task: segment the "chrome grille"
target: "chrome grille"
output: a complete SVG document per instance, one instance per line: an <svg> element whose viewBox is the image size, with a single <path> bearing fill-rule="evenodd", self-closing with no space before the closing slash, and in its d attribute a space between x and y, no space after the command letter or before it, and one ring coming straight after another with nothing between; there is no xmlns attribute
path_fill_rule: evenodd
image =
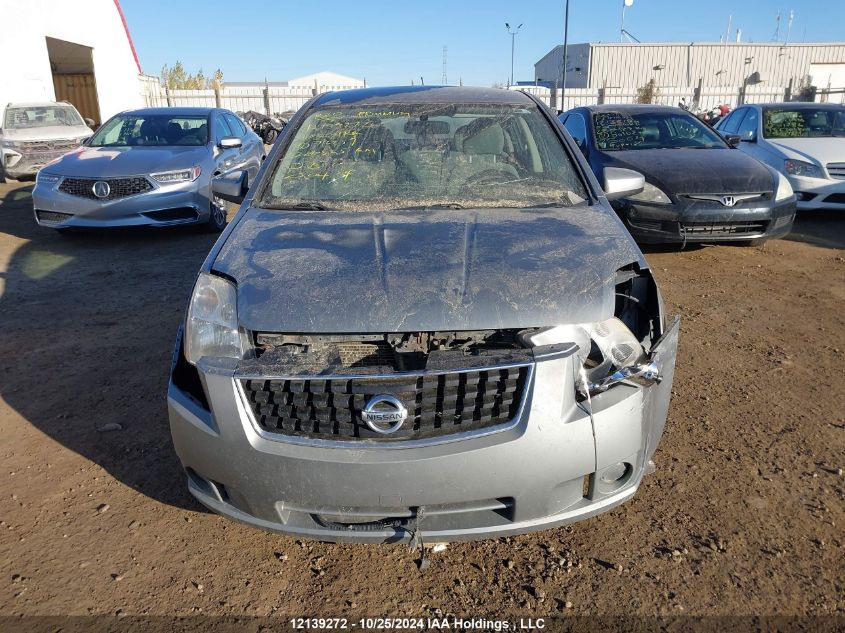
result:
<svg viewBox="0 0 845 633"><path fill-rule="evenodd" d="M74 140L40 141L23 142L22 148L27 152L67 152L80 147L80 140L72 139Z"/></svg>
<svg viewBox="0 0 845 633"><path fill-rule="evenodd" d="M831 178L845 180L845 162L841 162L839 163L828 163L826 166L828 172Z"/></svg>
<svg viewBox="0 0 845 633"><path fill-rule="evenodd" d="M59 190L70 195L100 200L110 200L143 193L152 189L152 184L145 177L131 177L127 178L99 179L64 178L59 186ZM99 199L93 192L93 185L100 180L107 182L110 190L108 196Z"/></svg>
<svg viewBox="0 0 845 633"><path fill-rule="evenodd" d="M435 438L502 425L514 419L518 414L530 373L530 365L522 365L447 372L402 373L387 375L328 378L322 377L302 377L274 379L256 378L240 378L240 384L256 423L264 432L280 437L342 441L373 440L383 442ZM392 395L401 401L409 415L400 429L388 436L373 432L361 419L361 412L371 397L380 394Z"/></svg>

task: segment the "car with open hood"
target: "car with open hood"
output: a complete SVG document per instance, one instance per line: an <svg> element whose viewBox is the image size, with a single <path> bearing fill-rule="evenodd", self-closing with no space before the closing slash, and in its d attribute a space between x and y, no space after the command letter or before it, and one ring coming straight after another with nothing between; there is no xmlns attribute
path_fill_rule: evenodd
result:
<svg viewBox="0 0 845 633"><path fill-rule="evenodd" d="M738 108L716 126L720 133L738 135L740 150L777 170L787 178L797 195L797 209L814 209L845 210L845 105L818 103L789 103L749 104Z"/></svg>
<svg viewBox="0 0 845 633"><path fill-rule="evenodd" d="M213 195L211 183L216 176L233 172L240 174L244 187L256 176L264 156L264 147L261 139L230 111L217 108L185 108L170 107L137 109L120 113L104 123L83 146L48 164L38 174L32 196L36 223L63 232L80 229L146 226L200 225L211 231L221 231L227 224L227 206L225 201Z"/></svg>
<svg viewBox="0 0 845 633"><path fill-rule="evenodd" d="M0 116L0 183L7 178L20 179L34 178L39 169L68 152L79 148L92 134L93 121L84 119L72 104L64 102L40 102L36 103L8 103Z"/></svg>
<svg viewBox="0 0 845 633"><path fill-rule="evenodd" d="M739 141L738 137L724 138L698 119L680 108L647 104L639 105L608 105L575 108L561 115L561 120L583 152L595 174L600 178L607 168L625 168L637 170L645 176L646 184L643 191L614 201L613 205L636 240L645 243L728 242L753 243L786 235L791 229L795 212L795 197L788 181L776 171L735 148Z"/></svg>
<svg viewBox="0 0 845 633"><path fill-rule="evenodd" d="M243 204L202 265L175 345L168 396L171 433L191 494L213 511L260 528L328 541L435 542L493 537L547 528L595 515L630 499L649 470L667 418L678 336L678 319L667 317L649 265L606 200L642 190L643 176L625 169L606 169L603 192L572 140L545 105L523 92L463 87L402 87L333 92L315 97L286 126L247 194L237 173L215 179L215 193Z"/></svg>

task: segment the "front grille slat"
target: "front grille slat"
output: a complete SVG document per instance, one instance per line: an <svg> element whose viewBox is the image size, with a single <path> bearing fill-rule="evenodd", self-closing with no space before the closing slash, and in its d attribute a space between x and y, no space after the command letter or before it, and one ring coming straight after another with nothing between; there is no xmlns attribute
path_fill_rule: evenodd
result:
<svg viewBox="0 0 845 633"><path fill-rule="evenodd" d="M768 222L764 221L738 221L736 222L697 222L683 223L680 225L681 233L689 237L720 237L740 235L755 235L765 233L768 227Z"/></svg>
<svg viewBox="0 0 845 633"><path fill-rule="evenodd" d="M59 186L59 190L70 195L99 200L111 200L147 192L154 187L146 177L129 177L127 178L97 179L73 178L64 178ZM93 191L93 184L101 180L109 184L109 194L101 198L95 195Z"/></svg>
<svg viewBox="0 0 845 633"><path fill-rule="evenodd" d="M828 172L831 178L837 179L841 179L845 180L845 162L840 162L838 163L828 163L826 166Z"/></svg>
<svg viewBox="0 0 845 633"><path fill-rule="evenodd" d="M284 437L338 441L376 440L386 442L443 437L457 433L506 424L517 415L528 382L529 364L503 369L493 368L431 374L385 376L311 380L292 378L266 380L239 379L247 401L260 428L267 433ZM385 436L370 430L359 417L370 397L376 394L389 394L399 399L408 411L408 417L402 427L393 434Z"/></svg>

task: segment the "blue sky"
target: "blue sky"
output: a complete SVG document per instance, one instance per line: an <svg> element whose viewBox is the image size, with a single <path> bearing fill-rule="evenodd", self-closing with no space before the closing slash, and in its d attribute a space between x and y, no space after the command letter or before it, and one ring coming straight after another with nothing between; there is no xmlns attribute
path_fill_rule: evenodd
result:
<svg viewBox="0 0 845 633"><path fill-rule="evenodd" d="M325 69L365 79L372 85L407 84L423 76L427 84L441 83L443 45L448 47L448 82L483 86L506 81L510 72L510 39L503 24L525 24L516 39L515 79L533 80L533 63L563 39L564 1L512 0L460 1L430 0L424 3L318 0L233 2L229 0L120 0L144 71L157 76L163 64L181 60L191 73L201 67L208 76L218 66L228 81L264 80L280 81ZM780 40L785 39L788 10L795 9L790 42L845 40L845 0L817 0L714 2L682 0L636 0L626 13L625 28L642 41L717 41L726 31L729 14L733 14L732 39L740 27L744 41L772 42L779 10L782 15ZM570 0L570 42L618 41L622 0Z"/></svg>

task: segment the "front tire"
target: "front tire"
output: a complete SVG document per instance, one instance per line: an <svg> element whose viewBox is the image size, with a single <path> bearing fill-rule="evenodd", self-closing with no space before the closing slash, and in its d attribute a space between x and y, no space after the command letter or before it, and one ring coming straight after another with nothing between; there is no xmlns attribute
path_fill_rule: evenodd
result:
<svg viewBox="0 0 845 633"><path fill-rule="evenodd" d="M218 233L224 229L227 223L227 203L220 198L214 197L210 205L211 207L210 217L204 227L207 232Z"/></svg>
<svg viewBox="0 0 845 633"><path fill-rule="evenodd" d="M264 143L268 145L272 145L278 136L278 132L275 129L271 128L266 130L263 139Z"/></svg>

